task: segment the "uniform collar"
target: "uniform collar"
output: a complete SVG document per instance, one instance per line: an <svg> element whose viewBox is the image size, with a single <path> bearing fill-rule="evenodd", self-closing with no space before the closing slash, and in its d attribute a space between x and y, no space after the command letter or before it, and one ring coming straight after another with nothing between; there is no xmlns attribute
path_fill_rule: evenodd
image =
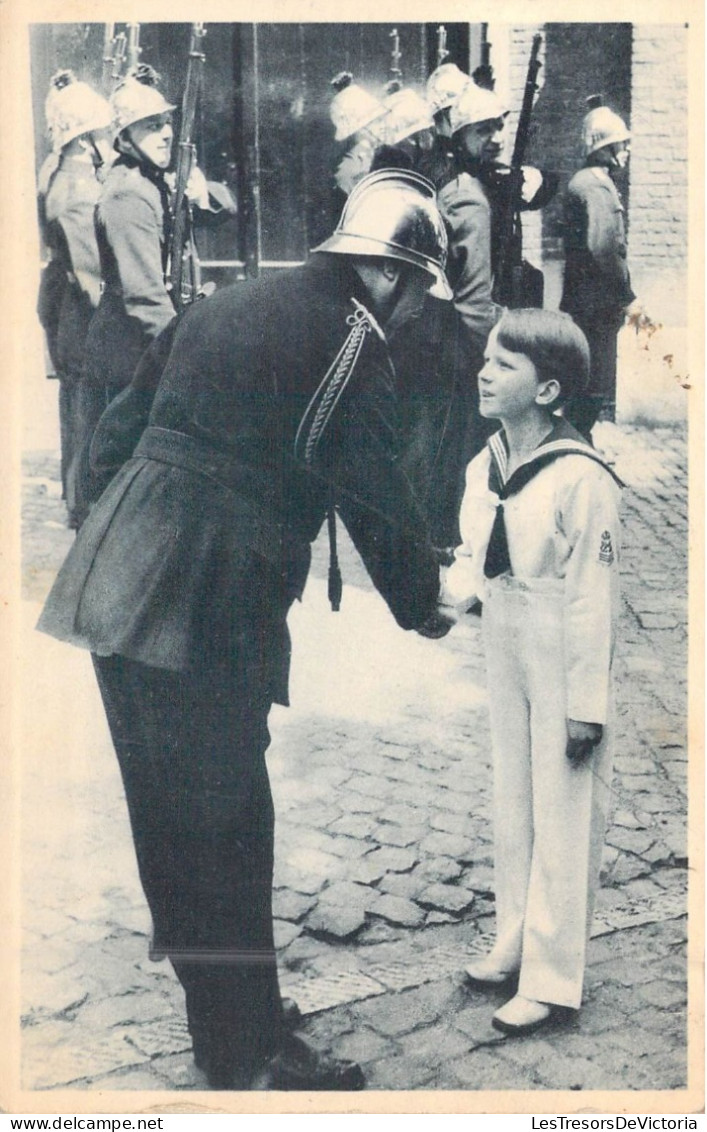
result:
<svg viewBox="0 0 707 1132"><path fill-rule="evenodd" d="M592 165L588 167L593 175L602 183L609 183L613 185L612 179L606 167L597 165Z"/></svg>
<svg viewBox="0 0 707 1132"><path fill-rule="evenodd" d="M60 160L58 168L60 171L68 173L72 176L77 178L96 179L96 171L93 163L80 160L74 157L63 155Z"/></svg>
<svg viewBox="0 0 707 1132"><path fill-rule="evenodd" d="M582 455L601 465L614 479L620 488L624 484L598 452L563 417L556 417L551 430L531 454L516 467L511 476L507 476L509 452L507 439L503 429L492 435L488 442L490 456L489 489L503 499L520 491L544 466L565 455Z"/></svg>

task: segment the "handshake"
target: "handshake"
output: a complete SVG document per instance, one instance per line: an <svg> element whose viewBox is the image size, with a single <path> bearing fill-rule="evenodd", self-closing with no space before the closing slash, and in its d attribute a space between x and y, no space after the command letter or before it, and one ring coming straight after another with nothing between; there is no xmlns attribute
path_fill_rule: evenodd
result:
<svg viewBox="0 0 707 1132"><path fill-rule="evenodd" d="M438 607L426 620L422 625L417 628L417 633L429 639L440 639L446 636L455 623L455 619L451 615L451 611Z"/></svg>

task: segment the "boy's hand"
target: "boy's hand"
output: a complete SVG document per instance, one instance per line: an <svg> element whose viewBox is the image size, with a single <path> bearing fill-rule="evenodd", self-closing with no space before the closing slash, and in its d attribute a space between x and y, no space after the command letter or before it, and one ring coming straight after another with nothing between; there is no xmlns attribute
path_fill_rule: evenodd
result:
<svg viewBox="0 0 707 1132"><path fill-rule="evenodd" d="M592 750L601 740L603 732L603 725L568 719L567 724L568 740L566 750L566 755L571 762L578 764L582 762L590 755Z"/></svg>

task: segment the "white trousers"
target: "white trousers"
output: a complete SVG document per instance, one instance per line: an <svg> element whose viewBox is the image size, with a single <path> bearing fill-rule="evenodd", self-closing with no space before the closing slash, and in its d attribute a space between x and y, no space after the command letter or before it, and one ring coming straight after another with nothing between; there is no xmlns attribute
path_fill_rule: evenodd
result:
<svg viewBox="0 0 707 1132"><path fill-rule="evenodd" d="M500 969L520 971L519 993L527 998L577 1009L581 1003L586 949L600 869L612 770L611 725L605 726L602 740L585 762L575 766L566 756L567 733L566 682L563 657L562 582L554 579L521 580L504 576L489 583L483 606L483 626L487 663L494 770L496 942L491 955Z"/></svg>

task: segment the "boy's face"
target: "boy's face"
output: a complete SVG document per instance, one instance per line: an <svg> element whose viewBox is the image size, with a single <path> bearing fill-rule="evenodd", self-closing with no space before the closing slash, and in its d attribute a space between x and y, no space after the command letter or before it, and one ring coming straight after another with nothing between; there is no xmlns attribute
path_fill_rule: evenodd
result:
<svg viewBox="0 0 707 1132"><path fill-rule="evenodd" d="M524 354L511 351L498 343L498 329L494 328L489 337L484 357L484 364L479 374L480 412L483 417L506 420L518 420L538 407L551 408L545 401L545 394L553 383L540 381L534 363Z"/></svg>

